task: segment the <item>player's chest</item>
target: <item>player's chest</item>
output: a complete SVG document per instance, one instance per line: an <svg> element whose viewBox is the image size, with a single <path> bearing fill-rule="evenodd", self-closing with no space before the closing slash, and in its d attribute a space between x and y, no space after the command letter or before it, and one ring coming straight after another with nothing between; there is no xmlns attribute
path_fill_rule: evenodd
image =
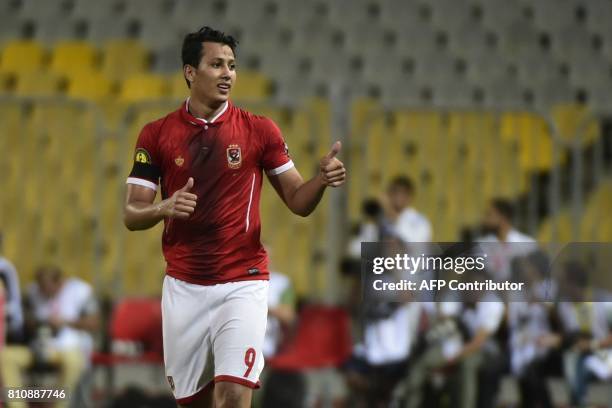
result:
<svg viewBox="0 0 612 408"><path fill-rule="evenodd" d="M161 144L162 167L165 172L176 173L186 172L190 174L205 172L213 172L218 175L228 174L229 175L251 169L260 162L260 150L254 142L254 137L247 131L239 131L229 126L217 126L212 125L189 129L188 131L176 132L164 138Z"/></svg>

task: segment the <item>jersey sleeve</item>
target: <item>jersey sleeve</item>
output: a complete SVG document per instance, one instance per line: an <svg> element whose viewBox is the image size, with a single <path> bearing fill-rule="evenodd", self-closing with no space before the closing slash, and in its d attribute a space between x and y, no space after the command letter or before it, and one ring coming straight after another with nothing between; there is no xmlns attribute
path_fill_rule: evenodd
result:
<svg viewBox="0 0 612 408"><path fill-rule="evenodd" d="M263 150L262 165L267 175L271 176L278 175L294 167L294 164L290 157L287 145L283 138L280 129L272 120L265 118L260 125L260 132L262 132L264 143Z"/></svg>
<svg viewBox="0 0 612 408"><path fill-rule="evenodd" d="M142 130L138 138L135 149L132 170L127 179L128 184L140 185L151 189L156 190L161 173L160 160L158 156L157 142L156 133L152 131L152 125L148 124Z"/></svg>

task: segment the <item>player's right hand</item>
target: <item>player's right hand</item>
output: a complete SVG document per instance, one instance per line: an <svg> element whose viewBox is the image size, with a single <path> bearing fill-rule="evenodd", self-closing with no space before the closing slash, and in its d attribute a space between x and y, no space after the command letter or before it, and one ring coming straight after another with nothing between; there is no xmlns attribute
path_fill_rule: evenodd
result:
<svg viewBox="0 0 612 408"><path fill-rule="evenodd" d="M197 202L197 196L189 192L193 187L194 183L194 179L190 177L184 187L174 192L170 198L166 200L165 211L165 215L170 218L187 219L194 213Z"/></svg>

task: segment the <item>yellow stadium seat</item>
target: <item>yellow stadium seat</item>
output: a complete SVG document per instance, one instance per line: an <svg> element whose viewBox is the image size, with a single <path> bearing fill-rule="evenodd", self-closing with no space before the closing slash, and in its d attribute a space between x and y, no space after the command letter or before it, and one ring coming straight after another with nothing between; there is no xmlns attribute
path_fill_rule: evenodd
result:
<svg viewBox="0 0 612 408"><path fill-rule="evenodd" d="M14 84L14 74L5 72L0 72L0 94L4 93L8 93L11 92Z"/></svg>
<svg viewBox="0 0 612 408"><path fill-rule="evenodd" d="M162 98L167 96L167 90L166 81L164 77L160 75L150 74L137 74L126 79L122 82L119 98L120 101L130 103Z"/></svg>
<svg viewBox="0 0 612 408"><path fill-rule="evenodd" d="M38 42L27 40L16 40L6 44L6 45L2 51L0 62L0 71L5 72L21 73L25 71L36 71L42 68L44 64L45 55L45 51L42 45Z"/></svg>
<svg viewBox="0 0 612 408"><path fill-rule="evenodd" d="M242 100L249 101L266 99L270 94L271 84L268 78L258 72L246 70L240 70L237 74L237 78L236 83L231 92L232 98L238 101Z"/></svg>
<svg viewBox="0 0 612 408"><path fill-rule="evenodd" d="M582 241L612 241L612 214L609 209L612 205L612 182L608 181L602 184L596 191L591 194L587 201L585 209L580 224L580 237Z"/></svg>
<svg viewBox="0 0 612 408"><path fill-rule="evenodd" d="M186 99L189 95L189 89L186 82L184 75L182 71L170 76L169 79L170 97L177 99Z"/></svg>
<svg viewBox="0 0 612 408"><path fill-rule="evenodd" d="M354 100L351 107L351 120L350 129L352 137L358 137L358 135L363 135L362 128L366 125L369 120L372 120L374 115L379 115L382 110L382 108L375 99L367 98L359 98Z"/></svg>
<svg viewBox="0 0 612 408"><path fill-rule="evenodd" d="M99 72L95 71L88 72L82 71L77 73L73 73L68 79L68 83L67 92L68 96L75 99L79 99L91 101L100 101L113 95L113 82Z"/></svg>
<svg viewBox="0 0 612 408"><path fill-rule="evenodd" d="M97 50L87 42L79 41L64 41L57 44L52 51L50 69L54 72L68 76L84 71L89 72L93 71L95 67Z"/></svg>
<svg viewBox="0 0 612 408"><path fill-rule="evenodd" d="M111 40L105 44L102 50L102 72L111 79L116 80L121 80L124 78L147 71L149 63L149 53L142 44L134 40Z"/></svg>
<svg viewBox="0 0 612 408"><path fill-rule="evenodd" d="M64 82L61 76L49 71L27 71L16 75L16 81L15 94L21 96L28 96L32 97L37 96L53 96L61 93Z"/></svg>
<svg viewBox="0 0 612 408"><path fill-rule="evenodd" d="M539 228L536 241L544 243L566 243L576 241L579 237L572 237L572 222L570 212L566 209L560 211L557 215L548 217L544 221ZM556 232L553 236L553 231L556 225Z"/></svg>
<svg viewBox="0 0 612 408"><path fill-rule="evenodd" d="M528 113L503 113L501 120L501 139L518 147L520 164L523 170L529 172L535 172L549 170L554 163L553 152L553 138L544 119L536 115Z"/></svg>
<svg viewBox="0 0 612 408"><path fill-rule="evenodd" d="M589 145L599 137L599 124L597 118L590 113L586 106L574 104L561 104L553 107L551 111L551 115L561 139L567 142L578 140L581 145Z"/></svg>

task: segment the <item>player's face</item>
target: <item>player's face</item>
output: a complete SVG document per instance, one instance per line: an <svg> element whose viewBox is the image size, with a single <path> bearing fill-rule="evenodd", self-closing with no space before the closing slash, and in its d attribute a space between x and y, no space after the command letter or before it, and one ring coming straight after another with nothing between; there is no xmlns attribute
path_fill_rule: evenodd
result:
<svg viewBox="0 0 612 408"><path fill-rule="evenodd" d="M224 103L229 97L231 88L234 84L236 79L236 68L234 54L230 47L221 43L203 42L203 53L198 67L187 72L188 77L191 81L191 92L192 96L200 100L207 101L214 103Z"/></svg>

